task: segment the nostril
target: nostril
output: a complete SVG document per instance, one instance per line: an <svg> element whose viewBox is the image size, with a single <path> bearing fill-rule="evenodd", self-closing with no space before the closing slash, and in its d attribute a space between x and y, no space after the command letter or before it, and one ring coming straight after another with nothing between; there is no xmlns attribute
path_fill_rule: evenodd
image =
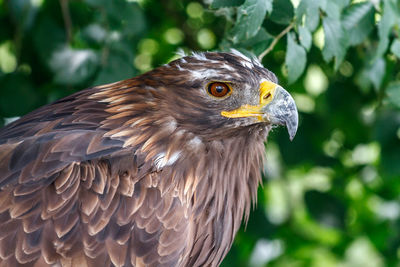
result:
<svg viewBox="0 0 400 267"><path fill-rule="evenodd" d="M271 96L271 93L266 94L263 98L264 99L266 100L267 99Z"/></svg>

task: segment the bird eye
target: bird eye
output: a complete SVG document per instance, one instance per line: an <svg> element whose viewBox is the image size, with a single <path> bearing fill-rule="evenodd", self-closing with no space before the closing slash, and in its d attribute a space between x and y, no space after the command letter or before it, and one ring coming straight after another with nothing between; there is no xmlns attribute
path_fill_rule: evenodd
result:
<svg viewBox="0 0 400 267"><path fill-rule="evenodd" d="M225 83L221 82L213 82L209 84L207 89L209 94L215 97L221 98L227 95L231 92L231 90L230 86Z"/></svg>

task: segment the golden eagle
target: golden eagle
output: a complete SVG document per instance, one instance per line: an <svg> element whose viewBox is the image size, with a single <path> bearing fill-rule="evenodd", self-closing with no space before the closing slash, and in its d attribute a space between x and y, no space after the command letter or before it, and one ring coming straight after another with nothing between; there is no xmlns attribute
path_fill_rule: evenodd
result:
<svg viewBox="0 0 400 267"><path fill-rule="evenodd" d="M257 186L260 182L265 140L270 129L276 125L286 125L291 139L295 135L298 123L298 114L293 98L277 82L275 75L266 69L255 59L248 58L234 50L230 53L196 53L186 56L134 78L81 91L31 112L0 130L0 266L218 266L228 252L243 218L247 220L252 202L256 201Z"/></svg>

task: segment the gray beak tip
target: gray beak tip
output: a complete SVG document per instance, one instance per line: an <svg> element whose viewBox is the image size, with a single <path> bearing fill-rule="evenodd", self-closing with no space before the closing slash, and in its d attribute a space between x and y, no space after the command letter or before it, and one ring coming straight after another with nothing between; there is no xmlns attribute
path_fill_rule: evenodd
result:
<svg viewBox="0 0 400 267"><path fill-rule="evenodd" d="M297 109L292 111L292 116L288 117L288 118L286 121L286 125L289 135L290 141L294 141L293 140L297 132L298 126L298 114Z"/></svg>
<svg viewBox="0 0 400 267"><path fill-rule="evenodd" d="M295 130L294 132L290 132L289 130L289 137L290 141L293 141L294 138L296 134Z"/></svg>
<svg viewBox="0 0 400 267"><path fill-rule="evenodd" d="M268 115L266 120L273 124L286 126L288 131L290 140L292 141L296 134L298 126L298 113L296 105L294 100L290 94L280 86L276 90L274 99L265 107L264 113Z"/></svg>

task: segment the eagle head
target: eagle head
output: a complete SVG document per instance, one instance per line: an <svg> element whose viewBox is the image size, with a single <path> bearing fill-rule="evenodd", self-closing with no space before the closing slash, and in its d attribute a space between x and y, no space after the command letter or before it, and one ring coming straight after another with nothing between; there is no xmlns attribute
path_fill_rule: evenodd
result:
<svg viewBox="0 0 400 267"><path fill-rule="evenodd" d="M270 128L276 125L286 126L291 140L295 137L298 125L298 115L295 102L289 93L277 84L277 78L272 72L263 67L257 59L250 59L234 49L232 53L217 53L213 52L201 53L194 53L190 56L185 56L170 63L143 75L143 82L150 87L157 87L160 94L160 104L157 108L164 116L168 115L175 119L179 125L188 128L197 135L215 138L235 134L235 128L247 128L254 125ZM153 84L156 76L158 84ZM166 100L169 104L163 104Z"/></svg>

